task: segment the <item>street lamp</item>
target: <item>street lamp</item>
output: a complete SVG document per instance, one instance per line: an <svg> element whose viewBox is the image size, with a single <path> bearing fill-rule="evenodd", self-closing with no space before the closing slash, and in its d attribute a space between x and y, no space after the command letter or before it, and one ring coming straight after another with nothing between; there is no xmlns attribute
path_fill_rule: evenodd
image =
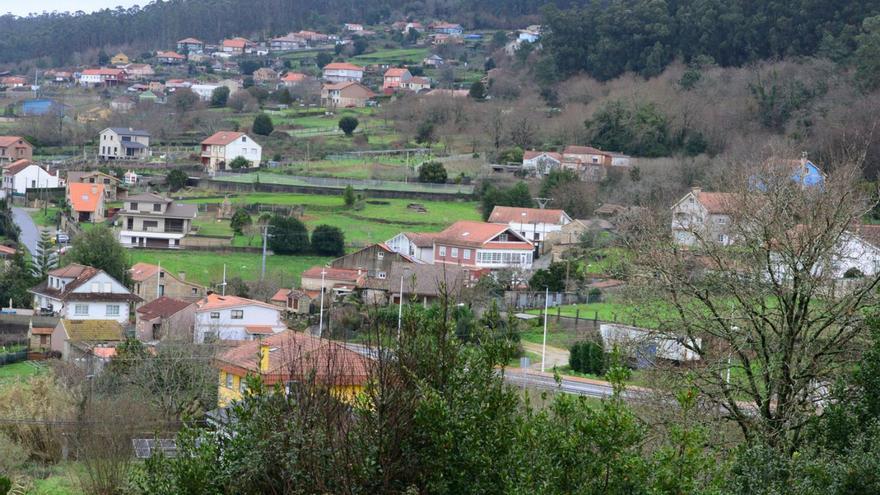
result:
<svg viewBox="0 0 880 495"><path fill-rule="evenodd" d="M320 305L319 314L319 332L318 337L320 338L322 334L323 326L323 310L324 290L326 267L322 267L321 276L321 283L320 300L319 307Z"/></svg>

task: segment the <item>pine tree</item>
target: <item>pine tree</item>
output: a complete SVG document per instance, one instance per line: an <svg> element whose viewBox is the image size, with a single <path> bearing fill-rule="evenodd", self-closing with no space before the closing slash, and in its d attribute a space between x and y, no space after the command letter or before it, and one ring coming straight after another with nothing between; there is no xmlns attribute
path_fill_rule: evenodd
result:
<svg viewBox="0 0 880 495"><path fill-rule="evenodd" d="M37 245L31 270L34 277L41 280L47 277L49 271L53 269L57 264L57 253L53 247L51 233L47 230L43 230Z"/></svg>

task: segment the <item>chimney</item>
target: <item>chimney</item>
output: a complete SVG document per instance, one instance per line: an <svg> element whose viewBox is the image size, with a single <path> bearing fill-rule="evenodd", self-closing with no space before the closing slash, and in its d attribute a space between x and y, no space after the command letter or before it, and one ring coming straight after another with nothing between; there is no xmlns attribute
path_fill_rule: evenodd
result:
<svg viewBox="0 0 880 495"><path fill-rule="evenodd" d="M270 346L264 342L260 342L260 373L268 373L270 365Z"/></svg>
<svg viewBox="0 0 880 495"><path fill-rule="evenodd" d="M178 278L182 281L186 281L186 273L185 271L181 271L179 272L178 273Z"/></svg>

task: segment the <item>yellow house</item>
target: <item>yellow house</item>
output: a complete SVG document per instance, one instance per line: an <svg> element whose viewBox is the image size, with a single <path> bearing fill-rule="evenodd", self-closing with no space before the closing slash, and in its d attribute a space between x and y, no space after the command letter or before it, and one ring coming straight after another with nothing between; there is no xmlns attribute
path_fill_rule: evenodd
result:
<svg viewBox="0 0 880 495"><path fill-rule="evenodd" d="M273 335L271 327L266 327L263 338L245 342L221 354L216 360L216 365L219 370L218 405L224 407L241 398L245 389L246 376L258 376L264 385L273 386L280 383L287 389L292 385L313 377L319 383L330 387L331 391L344 399L351 399L363 389L369 377L369 363L367 358L331 340L316 338L304 333L286 330Z"/></svg>
<svg viewBox="0 0 880 495"><path fill-rule="evenodd" d="M122 65L129 65L130 61L128 56L121 52L114 55L111 59L111 65L115 66Z"/></svg>

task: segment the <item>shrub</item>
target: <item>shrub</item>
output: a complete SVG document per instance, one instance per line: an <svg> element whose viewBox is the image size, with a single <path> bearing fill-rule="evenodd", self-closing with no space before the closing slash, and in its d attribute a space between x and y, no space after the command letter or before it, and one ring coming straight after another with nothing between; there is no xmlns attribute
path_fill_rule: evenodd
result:
<svg viewBox="0 0 880 495"><path fill-rule="evenodd" d="M268 115L264 113L260 113L255 117L252 128L253 132L258 135L267 136L271 134L274 130L274 126L272 120Z"/></svg>
<svg viewBox="0 0 880 495"><path fill-rule="evenodd" d="M604 374L606 367L606 361L602 342L590 341L583 341L575 344L571 347L569 363L571 369L577 372L599 375Z"/></svg>
<svg viewBox="0 0 880 495"><path fill-rule="evenodd" d="M357 118L349 116L345 116L340 119L338 123L338 127L348 136L351 136L354 131L358 126L359 122Z"/></svg>
<svg viewBox="0 0 880 495"><path fill-rule="evenodd" d="M419 168L419 181L427 183L445 183L447 179L447 171L441 162L431 161L422 164Z"/></svg>
<svg viewBox="0 0 880 495"><path fill-rule="evenodd" d="M243 233L243 229L251 225L252 221L250 214L243 208L238 208L234 213L230 221L230 226L235 233L240 235Z"/></svg>
<svg viewBox="0 0 880 495"><path fill-rule="evenodd" d="M337 227L326 225L319 225L314 230L311 237L311 246L314 253L319 255L334 256L340 256L344 254L344 233Z"/></svg>

